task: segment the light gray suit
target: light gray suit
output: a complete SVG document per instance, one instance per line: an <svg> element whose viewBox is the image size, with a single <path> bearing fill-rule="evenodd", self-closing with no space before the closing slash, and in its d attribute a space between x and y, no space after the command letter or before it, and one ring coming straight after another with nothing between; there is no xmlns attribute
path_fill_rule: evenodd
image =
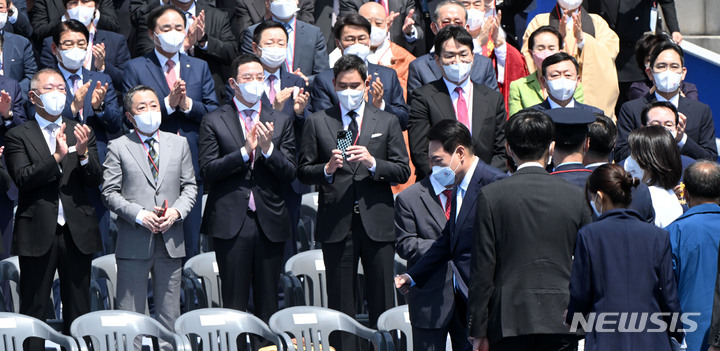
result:
<svg viewBox="0 0 720 351"><path fill-rule="evenodd" d="M182 223L176 223L164 234L153 234L146 228L136 223L136 217L141 210L153 211L154 206L161 206L166 199L168 206L177 209L182 219L187 217L195 202L197 189L189 145L184 137L160 131L159 136L159 170L156 184L152 174L146 150L137 134L130 133L110 142L104 168L103 200L107 207L118 215L118 233L116 254L118 273L117 293L118 309L128 310L145 313L148 274L153 273L153 293L157 309L157 319L168 329L173 330L174 321L179 316L181 259L185 254L183 228Z"/></svg>

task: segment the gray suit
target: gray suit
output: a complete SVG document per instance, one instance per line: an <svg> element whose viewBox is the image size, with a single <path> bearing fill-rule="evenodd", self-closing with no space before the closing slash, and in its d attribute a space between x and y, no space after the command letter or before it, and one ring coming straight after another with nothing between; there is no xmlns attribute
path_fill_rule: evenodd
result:
<svg viewBox="0 0 720 351"><path fill-rule="evenodd" d="M130 133L110 142L104 168L103 200L107 207L118 215L118 233L116 255L118 271L117 298L118 304L117 308L144 313L148 274L152 272L154 298L156 303L158 320L172 331L175 319L179 316L181 258L185 256L183 228L182 223L176 223L164 234L153 234L146 228L136 223L135 218L141 210L153 211L154 206L161 206L166 199L168 206L177 209L182 219L187 217L195 202L197 189L189 146L185 138L171 133L159 132L159 171L156 185L152 174L146 150L137 134Z"/></svg>

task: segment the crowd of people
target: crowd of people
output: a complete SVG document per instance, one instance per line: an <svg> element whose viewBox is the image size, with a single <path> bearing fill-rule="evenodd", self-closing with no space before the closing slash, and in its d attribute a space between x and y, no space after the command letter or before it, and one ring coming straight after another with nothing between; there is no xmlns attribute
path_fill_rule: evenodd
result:
<svg viewBox="0 0 720 351"><path fill-rule="evenodd" d="M0 0L0 254L20 257L20 313L44 319L58 270L64 334L75 318L90 311L90 274L92 258L114 252L117 263L117 308L144 313L151 293L155 319L171 331L180 311L182 264L200 252L215 251L224 307L251 312L266 322L283 303L278 286L284 262L298 250L302 195L318 191L314 236L323 253L328 307L355 317L366 303L370 327L377 327L378 316L395 305L395 288L406 294L415 350L445 350L448 337L454 350L574 350L582 336L587 350L669 349L720 350L720 281L716 284L720 235L713 226L720 220L720 172L713 114L695 85L685 81L686 70L674 0L561 0L548 12L527 19L535 1L291 0L34 0ZM666 328L655 334L651 325L621 316L616 332L574 331L578 319L599 313L658 313ZM332 335L331 342L338 350L355 350L358 342L349 334ZM394 276L394 254L408 261L408 271ZM358 290L358 264L364 269L365 290ZM30 350L44 349L41 340L27 344Z"/></svg>

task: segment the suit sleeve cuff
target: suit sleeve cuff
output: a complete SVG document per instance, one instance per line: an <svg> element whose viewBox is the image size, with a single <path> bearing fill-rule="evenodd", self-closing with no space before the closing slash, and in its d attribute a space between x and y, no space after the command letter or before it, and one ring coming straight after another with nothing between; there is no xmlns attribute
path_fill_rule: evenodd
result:
<svg viewBox="0 0 720 351"><path fill-rule="evenodd" d="M407 34L403 33L404 36L406 41L409 43L411 43L415 42L418 38L416 27L413 24L411 34L408 36Z"/></svg>
<svg viewBox="0 0 720 351"><path fill-rule="evenodd" d="M150 212L146 210L140 210L136 216L135 221L137 224L142 225L144 217Z"/></svg>
<svg viewBox="0 0 720 351"><path fill-rule="evenodd" d="M679 143L678 141L678 146L680 149L686 144L687 140L688 137L686 133L684 133L683 136L682 140Z"/></svg>
<svg viewBox="0 0 720 351"><path fill-rule="evenodd" d="M241 152L243 159L244 162L248 162L249 160L249 154L244 146L241 148Z"/></svg>
<svg viewBox="0 0 720 351"><path fill-rule="evenodd" d="M89 162L89 158L85 158L85 159L80 160L80 165L83 166L87 165Z"/></svg>

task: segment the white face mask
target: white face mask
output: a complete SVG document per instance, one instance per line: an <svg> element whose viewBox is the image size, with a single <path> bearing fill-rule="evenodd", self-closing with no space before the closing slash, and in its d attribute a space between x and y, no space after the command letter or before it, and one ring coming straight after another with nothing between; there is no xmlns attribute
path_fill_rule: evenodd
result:
<svg viewBox="0 0 720 351"><path fill-rule="evenodd" d="M276 68L280 66L285 63L287 54L287 49L278 47L269 47L267 48L261 48L262 54L260 58L261 62L265 65L271 68Z"/></svg>
<svg viewBox="0 0 720 351"><path fill-rule="evenodd" d="M455 172L460 165L459 163L453 170L450 166L454 159L455 153L452 154L451 160L449 165L444 167L438 166L432 166L432 175L442 186L446 187L454 184L456 175Z"/></svg>
<svg viewBox="0 0 720 351"><path fill-rule="evenodd" d="M381 45L387 36L387 30L374 26L371 27L370 40L370 46L373 47L377 47Z"/></svg>
<svg viewBox="0 0 720 351"><path fill-rule="evenodd" d="M363 101L364 90L346 89L337 92L339 102L342 107L349 111L358 109Z"/></svg>
<svg viewBox="0 0 720 351"><path fill-rule="evenodd" d="M463 82L469 77L472 65L472 63L459 62L451 65L443 65L444 70L447 76L447 79L454 83L459 84Z"/></svg>
<svg viewBox="0 0 720 351"><path fill-rule="evenodd" d="M475 31L481 28L485 18L485 12L474 8L467 10L467 24L469 27L469 31Z"/></svg>
<svg viewBox="0 0 720 351"><path fill-rule="evenodd" d="M284 20L288 19L294 16L298 9L296 1L292 0L276 0L270 4L270 10L273 16L279 19Z"/></svg>
<svg viewBox="0 0 720 351"><path fill-rule="evenodd" d="M262 97L264 93L264 86L262 82L255 80L247 83L240 84L236 84L244 100L253 105L259 101Z"/></svg>
<svg viewBox="0 0 720 351"><path fill-rule="evenodd" d="M161 33L156 35L163 51L170 53L178 53L183 46L184 40L186 35L184 31L180 32L173 30L172 31Z"/></svg>
<svg viewBox="0 0 720 351"><path fill-rule="evenodd" d="M682 80L682 74L680 73L670 72L672 71L668 70L663 72L657 73L653 73L654 83L655 86L658 91L666 93L671 93L676 91L679 87Z"/></svg>
<svg viewBox="0 0 720 351"><path fill-rule="evenodd" d="M183 3L187 4L185 3L189 3L195 0L178 0L179 2Z"/></svg>
<svg viewBox="0 0 720 351"><path fill-rule="evenodd" d="M637 161L631 156L626 159L624 163L624 167L625 171L629 172L634 178L643 179L645 171L641 168Z"/></svg>
<svg viewBox="0 0 720 351"><path fill-rule="evenodd" d="M53 91L40 95L36 94L42 102L42 106L38 106L43 108L46 112L52 116L59 116L63 112L65 105L66 99L66 95L58 91Z"/></svg>
<svg viewBox="0 0 720 351"><path fill-rule="evenodd" d="M370 47L366 45L358 43L352 45L348 47L343 51L343 55L354 55L358 56L361 60L365 61L367 57L370 53Z"/></svg>
<svg viewBox="0 0 720 351"><path fill-rule="evenodd" d="M158 130L162 120L162 115L160 111L150 111L138 115L134 115L134 118L137 129L144 134L149 135L157 131Z"/></svg>
<svg viewBox="0 0 720 351"><path fill-rule="evenodd" d="M0 29L4 27L6 25L8 16L8 13L0 13Z"/></svg>
<svg viewBox="0 0 720 351"><path fill-rule="evenodd" d="M79 48L75 47L67 50L59 50L60 55L63 66L69 70L76 70L80 69L83 65L86 57L87 51Z"/></svg>
<svg viewBox="0 0 720 351"><path fill-rule="evenodd" d="M95 13L95 7L76 6L77 7L67 10L69 17L82 23L87 26L93 21L93 17Z"/></svg>
<svg viewBox="0 0 720 351"><path fill-rule="evenodd" d="M582 0L557 0L558 4L564 9L569 10L574 10L578 8L579 8L582 3Z"/></svg>
<svg viewBox="0 0 720 351"><path fill-rule="evenodd" d="M577 83L576 81L562 77L554 80L547 80L548 89L548 93L557 100L561 101L565 101L573 97Z"/></svg>
<svg viewBox="0 0 720 351"><path fill-rule="evenodd" d="M602 215L602 207L597 208L599 207L598 206L594 200L591 200L590 203L592 209L596 216L599 217ZM594 199L597 199L597 193L595 197ZM599 204L600 206L602 205L600 204Z"/></svg>

